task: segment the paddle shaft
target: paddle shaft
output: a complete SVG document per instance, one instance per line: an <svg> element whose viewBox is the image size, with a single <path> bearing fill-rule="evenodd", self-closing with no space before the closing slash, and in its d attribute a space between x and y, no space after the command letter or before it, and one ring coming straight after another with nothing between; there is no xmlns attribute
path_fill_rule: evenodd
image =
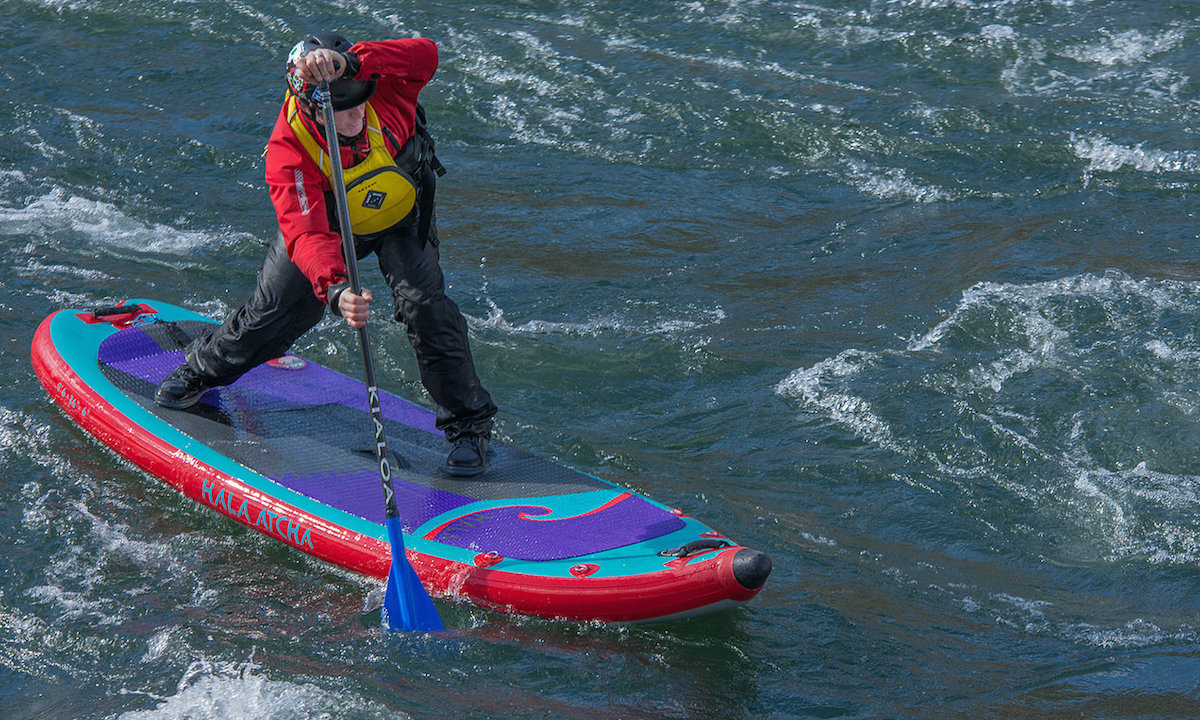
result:
<svg viewBox="0 0 1200 720"><path fill-rule="evenodd" d="M379 473L385 498L385 526L392 557L383 605L384 614L391 629L438 631L444 629L444 625L430 597L406 557L401 522L396 504L382 414L368 332L365 324L358 331L371 416L374 426ZM338 214L344 258L351 292L357 295L362 293L344 180L332 101L328 82L322 82L319 86L326 138L331 164L331 180Z"/></svg>
<svg viewBox="0 0 1200 720"><path fill-rule="evenodd" d="M325 101L321 103L327 143L330 153L331 177L341 233L342 247L351 293L362 295L357 263L357 257L350 220L334 114L327 83L320 83L320 91L325 93ZM365 324L357 329L371 414L374 424L377 458L385 499L385 518L398 518L398 513L391 476L391 470L368 330Z"/></svg>

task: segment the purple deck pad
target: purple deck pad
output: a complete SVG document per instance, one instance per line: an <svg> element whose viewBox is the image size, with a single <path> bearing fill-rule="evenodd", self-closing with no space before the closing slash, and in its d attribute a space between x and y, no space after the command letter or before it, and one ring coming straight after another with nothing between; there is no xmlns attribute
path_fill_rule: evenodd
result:
<svg viewBox="0 0 1200 720"><path fill-rule="evenodd" d="M619 547L658 537L683 527L682 521L636 495L625 493L597 508L571 517L554 518L551 509L541 505L517 504L476 511L447 522L427 534L426 538L447 544L483 552L494 551L503 556L537 561L577 557L596 552L597 537L612 547Z"/></svg>
<svg viewBox="0 0 1200 720"><path fill-rule="evenodd" d="M448 545L522 560L540 561L579 557L658 537L680 529L684 522L646 499L613 488L615 494L588 493L587 501L599 500L600 506L579 508L580 493L564 495L565 507L575 508L570 516L554 517L554 509L528 500L497 501L494 507L470 510L426 533L425 538ZM309 361L300 369L256 367L222 392L206 393L203 402L242 414L264 410L339 404L367 414L366 394L361 382ZM315 472L284 472L268 475L271 480L319 502L380 524L384 523L383 493L377 468L372 461L359 466ZM165 350L138 326L115 333L101 344L97 359L107 366L155 386L184 360L182 350ZM406 532L411 533L431 519L478 502L475 498L429 486L430 477L423 482L405 481L402 470L392 475L397 505ZM386 419L436 434L434 413L387 393L381 393L382 411Z"/></svg>
<svg viewBox="0 0 1200 720"><path fill-rule="evenodd" d="M384 499L379 472L373 468L367 469L359 468L338 472L286 474L270 479L327 505L342 509L382 525L384 521ZM410 533L434 517L476 501L472 498L406 481L400 475L393 475L393 489L404 532Z"/></svg>
<svg viewBox="0 0 1200 720"><path fill-rule="evenodd" d="M260 366L247 373L234 384L238 389L262 392L264 408L291 406L314 406L326 404L339 404L365 413L369 411L365 390L361 382L314 363L307 362L299 370L283 370ZM140 328L131 328L113 335L101 344L98 360L105 365L156 385L184 361L184 354L182 350L165 351ZM381 409L385 418L412 427L440 434L435 425L436 416L431 412L388 393L380 393ZM281 382L280 373L286 373L287 382ZM211 404L219 406L219 399Z"/></svg>

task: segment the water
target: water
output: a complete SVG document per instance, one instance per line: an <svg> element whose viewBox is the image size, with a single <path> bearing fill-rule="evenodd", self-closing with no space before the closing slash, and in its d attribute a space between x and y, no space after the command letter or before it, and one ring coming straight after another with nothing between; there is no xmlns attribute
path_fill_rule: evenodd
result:
<svg viewBox="0 0 1200 720"><path fill-rule="evenodd" d="M0 7L0 121L0 339L0 539L0 718L1188 718L1200 716L1200 384L1200 293L1195 192L1200 181L1200 26L1192 3L1076 0L827 0L364 3L337 1L6 0ZM647 493L773 555L776 569L766 589L746 608L696 620L626 628L548 622L442 602L450 634L432 638L382 632L377 585L317 563L188 503L87 438L52 405L32 375L27 348L38 321L59 307L156 296L217 317L244 300L273 229L259 158L282 93L282 58L301 33L329 27L361 39L426 34L441 44L442 69L424 95L449 174L440 187L444 267L471 326L479 371L502 408L500 435L533 451ZM426 402L401 330L376 322L378 372L389 389ZM354 374L355 337L330 319L306 336L297 350Z"/></svg>

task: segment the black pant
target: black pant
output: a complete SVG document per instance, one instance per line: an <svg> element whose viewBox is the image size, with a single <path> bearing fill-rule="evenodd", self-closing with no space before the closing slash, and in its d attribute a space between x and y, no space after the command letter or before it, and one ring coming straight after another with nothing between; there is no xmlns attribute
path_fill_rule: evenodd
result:
<svg viewBox="0 0 1200 720"><path fill-rule="evenodd" d="M451 442L465 434L489 434L497 408L477 377L469 345L466 322L457 305L446 296L435 229L428 241L419 237L416 210L400 223L369 240L357 239L356 250L360 258L374 252L392 293L396 320L405 324L419 364L422 383L437 405L437 425ZM207 336L196 339L186 350L187 363L210 385L228 385L257 365L286 353L299 338L322 319L327 306L314 296L310 282L288 256L281 235L270 247L251 299Z"/></svg>

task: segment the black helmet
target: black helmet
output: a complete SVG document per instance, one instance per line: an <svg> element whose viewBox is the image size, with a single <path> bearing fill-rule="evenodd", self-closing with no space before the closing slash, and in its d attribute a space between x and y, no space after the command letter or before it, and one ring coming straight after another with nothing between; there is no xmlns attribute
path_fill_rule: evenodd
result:
<svg viewBox="0 0 1200 720"><path fill-rule="evenodd" d="M313 107L313 92L317 89L315 84L306 82L297 75L296 68L296 60L317 49L326 48L345 55L354 44L337 33L328 31L310 34L298 42L291 50L288 57L286 77L290 91L307 107ZM361 81L349 79L339 79L329 83L333 110L344 110L358 106L371 97L376 90L376 81Z"/></svg>

